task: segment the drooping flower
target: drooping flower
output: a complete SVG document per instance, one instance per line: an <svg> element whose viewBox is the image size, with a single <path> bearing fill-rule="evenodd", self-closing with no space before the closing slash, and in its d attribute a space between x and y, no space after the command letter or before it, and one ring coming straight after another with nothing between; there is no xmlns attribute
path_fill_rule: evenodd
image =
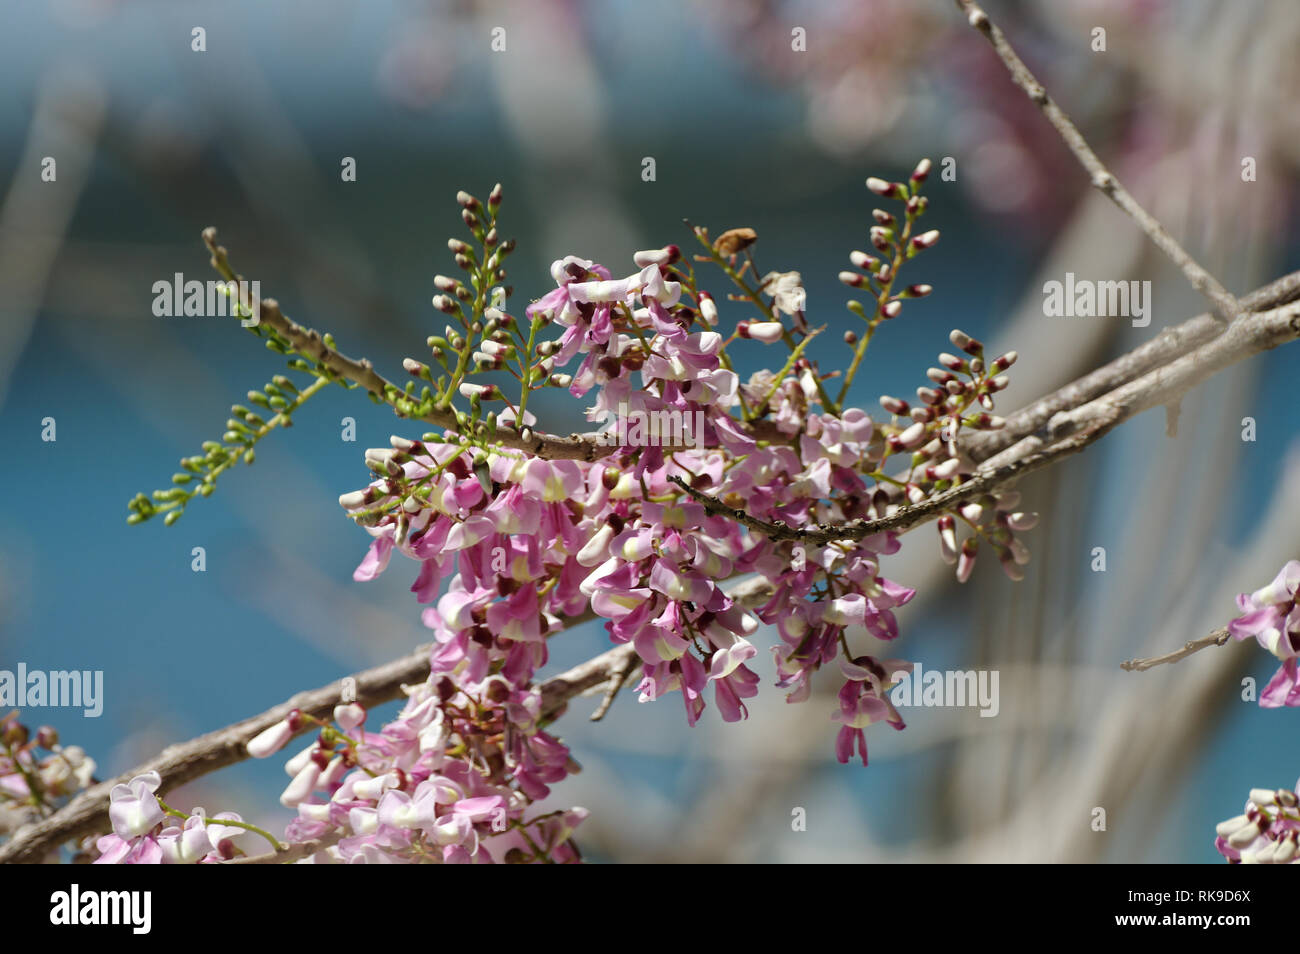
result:
<svg viewBox="0 0 1300 954"><path fill-rule="evenodd" d="M1300 606L1297 596L1300 591L1300 561L1293 560L1285 564L1270 584L1250 594L1240 594L1236 601L1244 614L1228 623L1228 631L1238 640L1254 636L1261 646L1281 660L1282 664L1260 695L1260 705L1268 708L1300 705L1300 621Z"/></svg>

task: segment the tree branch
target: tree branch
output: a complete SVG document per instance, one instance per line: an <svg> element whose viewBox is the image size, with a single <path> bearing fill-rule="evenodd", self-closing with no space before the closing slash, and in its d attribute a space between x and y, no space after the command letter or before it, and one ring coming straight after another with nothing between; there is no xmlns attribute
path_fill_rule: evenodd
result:
<svg viewBox="0 0 1300 954"><path fill-rule="evenodd" d="M1187 642L1182 648L1160 656L1132 659L1121 663L1121 668L1126 671L1144 671L1159 665L1176 662L1210 646L1223 646L1230 640L1229 630L1225 627L1217 630L1205 637Z"/></svg>
<svg viewBox="0 0 1300 954"><path fill-rule="evenodd" d="M334 831L314 840L290 845L281 851L232 859L220 863L227 865L248 865L281 864L294 862L337 844L347 834L342 831Z"/></svg>
<svg viewBox="0 0 1300 954"><path fill-rule="evenodd" d="M1005 426L999 430L968 432L960 438L961 449L976 461L982 461L1038 431L1057 413L1087 403L1153 369L1168 363L1223 333L1224 325L1208 314L1202 314L1161 332L1157 337L1007 416ZM1295 271L1252 292L1239 301L1244 312L1265 311L1300 299L1300 271Z"/></svg>
<svg viewBox="0 0 1300 954"><path fill-rule="evenodd" d="M1241 312L1238 302L1213 275L1196 262L1159 221L1142 207L1102 162L1070 119L1050 97L1045 89L1020 58L1001 31L974 0L955 0L959 9L966 14L970 24L987 38L1007 68L1013 81L1040 109L1091 178L1091 184L1108 197L1137 223L1142 230L1180 269L1191 285L1211 302L1222 321L1231 321Z"/></svg>
<svg viewBox="0 0 1300 954"><path fill-rule="evenodd" d="M609 678L600 704L590 717L590 721L601 721L610 709L620 689L629 684L639 658L635 653L628 653L623 666Z"/></svg>

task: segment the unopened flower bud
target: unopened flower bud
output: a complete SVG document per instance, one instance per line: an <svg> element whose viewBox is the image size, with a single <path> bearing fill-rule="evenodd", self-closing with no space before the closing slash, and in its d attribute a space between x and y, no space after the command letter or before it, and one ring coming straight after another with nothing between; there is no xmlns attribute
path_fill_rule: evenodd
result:
<svg viewBox="0 0 1300 954"><path fill-rule="evenodd" d="M651 265L666 266L680 259L680 249L675 245L670 245L659 249L641 251L635 252L633 258L636 265L642 268Z"/></svg>
<svg viewBox="0 0 1300 954"><path fill-rule="evenodd" d="M897 415L903 415L907 413L910 406L906 401L887 395L883 395L879 398L879 402L883 409L892 414Z"/></svg>
<svg viewBox="0 0 1300 954"><path fill-rule="evenodd" d="M1297 840L1295 831L1287 832L1276 844L1273 859L1277 864L1289 864L1295 856L1297 851Z"/></svg>
<svg viewBox="0 0 1300 954"><path fill-rule="evenodd" d="M975 355L981 355L983 350L983 346L981 342L958 329L954 329L950 334L950 341L957 347L968 354Z"/></svg>
<svg viewBox="0 0 1300 954"><path fill-rule="evenodd" d="M737 330L743 338L749 338L770 344L780 340L784 333L784 326L779 322L757 322L747 323L743 322L738 325Z"/></svg>
<svg viewBox="0 0 1300 954"><path fill-rule="evenodd" d="M876 177L871 177L866 180L866 187L878 195L889 197L896 197L900 195L903 188L900 184L886 181Z"/></svg>
<svg viewBox="0 0 1300 954"><path fill-rule="evenodd" d="M700 314L710 326L716 326L718 319L718 309L711 295L707 292L700 292L699 297L699 306Z"/></svg>
<svg viewBox="0 0 1300 954"><path fill-rule="evenodd" d="M978 543L976 538L972 537L963 542L957 563L956 577L959 582L964 583L969 579L973 570L978 549Z"/></svg>
<svg viewBox="0 0 1300 954"><path fill-rule="evenodd" d="M278 722L264 730L246 743L246 749L252 758L265 758L280 750L293 737L294 731L287 719Z"/></svg>
<svg viewBox="0 0 1300 954"><path fill-rule="evenodd" d="M1253 821L1234 832L1226 839L1228 844L1232 847L1240 849L1245 847L1259 837L1261 830L1257 822Z"/></svg>
<svg viewBox="0 0 1300 954"><path fill-rule="evenodd" d="M926 430L924 424L918 423L914 423L902 431L897 437L899 445L906 449L911 449L921 444L925 436Z"/></svg>
<svg viewBox="0 0 1300 954"><path fill-rule="evenodd" d="M321 774L321 768L313 761L312 760L297 773L281 795L280 800L281 804L287 807L295 807L311 795Z"/></svg>
<svg viewBox="0 0 1300 954"><path fill-rule="evenodd" d="M955 476L960 468L960 463L958 459L954 458L949 458L939 464L930 466L926 470L927 477L932 480L948 480Z"/></svg>
<svg viewBox="0 0 1300 954"><path fill-rule="evenodd" d="M918 164L910 177L911 181L917 183L924 182L928 176L931 166L931 161L927 158L923 158Z"/></svg>
<svg viewBox="0 0 1300 954"><path fill-rule="evenodd" d="M1222 837L1227 838L1234 833L1251 824L1251 820L1247 815L1242 814L1220 822L1216 826L1216 834Z"/></svg>
<svg viewBox="0 0 1300 954"><path fill-rule="evenodd" d="M941 546L941 557L946 564L953 565L957 559L957 546L955 530L955 522L952 516L944 514L937 522Z"/></svg>
<svg viewBox="0 0 1300 954"><path fill-rule="evenodd" d="M911 243L912 247L916 249L926 249L934 246L938 241L941 233L937 230L930 230L920 235L912 238Z"/></svg>

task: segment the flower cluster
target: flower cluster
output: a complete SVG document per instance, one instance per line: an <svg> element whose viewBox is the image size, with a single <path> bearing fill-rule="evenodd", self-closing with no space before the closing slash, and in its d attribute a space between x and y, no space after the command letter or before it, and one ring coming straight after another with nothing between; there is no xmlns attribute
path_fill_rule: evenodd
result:
<svg viewBox="0 0 1300 954"><path fill-rule="evenodd" d="M757 269L754 229L693 230L702 251L691 260L675 245L638 252L624 275L574 254L552 263L553 288L513 315L503 260L515 246L498 236L499 185L485 203L463 192L457 197L474 242L448 242L465 280L436 275L434 307L457 323L428 339L431 364L408 357L405 369L428 387L376 394L404 417L454 420L456 426L366 451L374 480L339 503L374 539L354 578L372 580L399 553L418 564L412 587L435 642L427 681L409 687L401 714L373 732L355 702L338 706L330 723L298 710L248 743L249 754L266 758L307 728L320 728L315 740L288 761L283 803L299 812L286 834L291 842L320 841L311 861L352 863L574 861L581 857L570 836L586 811L541 811L537 803L578 766L549 728L562 705L544 699L536 678L548 659L547 640L579 618L601 618L612 641L635 649L643 703L678 693L691 726L714 704L724 722L743 719L759 689L755 640L763 623L775 628L775 680L791 703L812 699L817 672L838 662L836 758L867 762L866 727L878 721L904 728L887 692L912 663L864 654L853 644L899 636L897 613L915 591L882 575L880 561L901 546L897 532L835 534L832 528L889 516L966 481L974 470L957 445L960 430L1000 427L991 410L1016 353L985 361L982 344L956 330L951 339L967 356L942 355L916 408L894 398L881 399L892 419L878 422L845 401L875 332L931 287L897 284L900 270L939 241L938 230L921 231L928 160L904 182L867 179L870 191L900 205L896 213L876 208L868 237L874 254L855 252L841 280L875 300L847 304L865 326L844 335L854 357L845 369L824 373L806 348L826 328L809 326L801 273ZM1009 492L969 501L939 524L944 553L967 579L979 539L989 542L1014 577L1028 555L1014 536L1034 523ZM539 453L528 399L547 386L589 399L588 420L605 426L580 455ZM716 268L737 288L727 296L757 313L729 326L693 262ZM741 382L729 348L777 347L785 359ZM143 850L144 816L100 848L112 857ZM761 595L741 605L726 584L744 575L758 580ZM953 520L971 528L958 559ZM148 807L151 790L133 791L122 803ZM518 382L518 400L507 397L506 375ZM815 545L796 530L818 529Z"/></svg>
<svg viewBox="0 0 1300 954"><path fill-rule="evenodd" d="M62 746L56 729L43 725L34 732L18 721L16 712L0 718L0 837L11 836L24 826L46 816L61 806L69 797L93 783L96 764L79 746Z"/></svg>
<svg viewBox="0 0 1300 954"><path fill-rule="evenodd" d="M730 229L714 239L696 227L706 261L717 264L759 314L724 339L717 305L675 245L635 254L636 271L621 277L594 261L571 255L552 264L553 289L527 307L524 321L494 307L485 326L468 323L433 343L469 349L480 332L477 369L501 370L505 358L520 358L521 400L511 405L497 385L461 384L475 415L459 433L429 434L366 453L377 480L339 501L375 539L355 577L367 580L386 568L394 549L421 564L413 589L437 640L430 676L474 697L485 679L502 679L504 693L534 693L533 675L547 660L546 638L587 612L602 618L614 643L632 643L640 660L642 702L679 692L690 724L699 720L711 697L726 722L744 718L761 679L749 664L758 651L751 641L761 623L775 625L777 682L793 703L811 698L813 675L825 664L840 660L837 757L866 756L864 727L875 721L904 725L886 697L896 675L911 664L854 653L849 639L898 636L897 610L915 592L880 575L879 559L900 549L896 533L810 546L739 523L724 511L734 507L764 525L823 527L886 516L964 481L973 470L956 446L959 430L997 428L1002 422L989 413L1016 353L985 362L982 344L957 331L952 339L969 357L942 356L917 409L886 397L893 420L882 424L828 396L823 375L802 351L818 330L807 327L800 274L769 271L753 286L753 229ZM534 382L544 380L582 397L594 391L593 422L630 414L701 421L690 441L661 441L603 440L597 461L548 460L471 439L486 403L507 403L488 425L530 435L534 419L524 410ZM899 268L938 241L938 231L913 233L928 204L918 193L930 169L924 161L905 184L869 179L871 191L904 204L899 216L876 209L870 240L879 257L856 253L850 259L867 274L845 273L841 280L876 297L873 309L849 303L867 323L865 335L845 337L856 348L850 378L878 325L899 315L904 301L929 294L927 284L894 288ZM988 540L1013 576L1028 557L1014 533L1031 527L1035 516L1018 511L1016 494L1004 493L969 502L954 515L972 529L961 549L960 578L968 577L978 539ZM741 384L726 349L740 340L790 348L780 372L759 371ZM516 759L508 752L499 780L525 793L563 776L563 760ZM726 595L725 580L756 573L768 584L767 599L746 609ZM458 313L451 299L469 300L470 288L440 277L447 313ZM522 723L515 732L522 746L551 746L554 740ZM908 460L909 469L892 478L881 471L892 456ZM957 550L949 515L940 536ZM534 340L548 326L560 332L554 341ZM686 485L715 507L680 493ZM559 372L575 358L581 363L571 376Z"/></svg>
<svg viewBox="0 0 1300 954"><path fill-rule="evenodd" d="M307 861L317 863L476 863L580 860L570 835L587 813L581 809L527 816L533 802L548 795L547 782L560 779L572 768L567 749L541 729L540 694L515 691L503 675L489 675L472 684L442 674L408 690L408 700L398 717L375 733L364 730L367 713L356 702L335 707L332 726L296 710L249 742L250 755L268 757L308 724L322 727L317 738L285 763L291 779L280 800L299 814L286 833L291 843L336 837Z"/></svg>
<svg viewBox="0 0 1300 954"><path fill-rule="evenodd" d="M1227 624L1228 632L1239 641L1254 636L1261 646L1283 661L1260 697L1260 706L1268 708L1300 706L1300 689L1297 672L1297 658L1300 653L1300 560L1290 560L1268 585L1250 594L1239 594L1236 601L1243 614ZM1294 790L1252 789L1243 814L1217 825L1216 848L1232 863L1294 863L1297 859L1297 841L1300 837L1300 803Z"/></svg>
<svg viewBox="0 0 1300 954"><path fill-rule="evenodd" d="M1294 790L1252 789L1243 813L1217 824L1216 849L1231 863L1288 864L1300 862L1296 844L1300 838L1300 800Z"/></svg>
<svg viewBox="0 0 1300 954"><path fill-rule="evenodd" d="M235 812L222 812L209 819L200 808L188 814L168 808L155 794L163 781L156 771L133 777L128 783L114 786L110 794L109 817L114 831L99 838L95 844L99 854L94 864L178 864L213 863L234 858L238 850L232 842L250 829ZM180 824L165 824L169 818L182 820Z"/></svg>

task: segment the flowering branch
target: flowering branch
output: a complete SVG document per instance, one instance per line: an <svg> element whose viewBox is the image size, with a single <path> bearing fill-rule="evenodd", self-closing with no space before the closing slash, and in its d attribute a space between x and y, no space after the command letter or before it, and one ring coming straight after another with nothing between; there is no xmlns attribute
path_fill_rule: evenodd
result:
<svg viewBox="0 0 1300 954"><path fill-rule="evenodd" d="M115 786L150 772L157 772L168 790L248 758L246 743L266 729L286 719L295 710L319 718L327 715L342 701L342 682L338 682L300 693L258 715L188 741L166 747L157 757L122 775L86 789L55 814L23 830L0 847L0 863L36 863L61 844L102 830L106 826L110 792ZM403 657L353 675L356 700L365 705L377 705L401 696L402 686L428 677L430 647L426 645ZM305 720L299 732L306 732L313 727Z"/></svg>
<svg viewBox="0 0 1300 954"><path fill-rule="evenodd" d="M1012 79L1040 109L1091 178L1091 184L1109 198L1136 222L1147 235L1181 270L1192 286L1209 300L1222 321L1230 321L1240 313L1240 305L1215 277L1196 262L1159 221L1140 205L1099 158L1070 119L1051 98L1042 85L1024 63L1004 35L975 0L955 0L959 9L966 14L971 25L987 38L1009 71Z"/></svg>
<svg viewBox="0 0 1300 954"><path fill-rule="evenodd" d="M905 529L935 517L951 507L1080 449L1141 408L1158 405L1177 389L1184 390L1222 366L1300 335L1300 307L1293 300L1298 293L1297 272L1263 288L1248 300L1263 306L1284 299L1289 303L1258 315L1243 315L1222 335L1123 385L1110 394L1058 412L1070 420L1089 407L1109 407L1114 418L1101 417L1091 427L1046 448L1027 452L1023 448L1040 438L1026 438L984 464L971 481L924 502L877 520L830 529L803 530L759 521L756 530L780 539L801 539L813 543L860 538L879 532ZM158 758L132 772L89 789L55 815L36 824L0 847L0 862L35 861L65 841L94 832L103 826L111 786L147 771L159 771L171 787L246 758L246 740L279 721L295 708L318 715L329 711L341 701L338 684L300 694L258 716L165 750ZM1174 334L1145 345L1018 413L1009 420L1040 418L1046 408L1065 403L1067 395L1089 396L1097 379L1114 380L1204 334L1204 315L1172 330ZM428 647L422 647L409 656L356 675L357 698L373 705L399 697L402 685L424 678L428 671ZM626 665L629 649L619 647L551 681L551 698L558 705L589 688L605 684ZM686 494L716 512L735 517L734 509L679 482Z"/></svg>
<svg viewBox="0 0 1300 954"><path fill-rule="evenodd" d="M114 787L154 771L168 790L248 758L247 742L297 713L322 719L344 701L344 679L316 689L302 692L260 714L168 748L153 759L117 777L86 789L55 814L30 826L0 846L0 863L36 863L64 843L101 831L107 826L110 793ZM636 657L631 645L615 647L544 682L541 687L541 714L547 719L557 718L570 700L622 673L626 678L629 657ZM404 687L429 677L431 645L424 645L400 658L349 676L351 701L370 707L402 697ZM738 584L731 592L734 599L750 606L771 592L762 579ZM238 859L238 863L278 863L304 857L333 843L323 840L312 850L290 857L300 846L257 859ZM302 719L294 735L310 732L316 727L310 718ZM593 613L571 619L570 626L592 620Z"/></svg>
<svg viewBox="0 0 1300 954"><path fill-rule="evenodd" d="M1222 646L1227 643L1231 635L1227 628L1223 627L1202 638L1189 641L1179 649L1163 655L1152 657L1136 658L1122 662L1120 667L1126 671L1144 671L1159 665L1177 662L1203 649L1213 646Z"/></svg>
<svg viewBox="0 0 1300 954"><path fill-rule="evenodd" d="M1106 394L1148 372L1164 366L1220 335L1224 329L1224 324L1208 314L1203 314L1166 329L1151 340L1043 397L1008 415L1004 427L998 430L964 433L961 439L962 450L975 460L984 460L1039 431L1058 413L1070 410ZM1251 313L1265 311L1296 301L1300 296L1300 271L1296 271L1267 284L1240 299L1241 310Z"/></svg>

